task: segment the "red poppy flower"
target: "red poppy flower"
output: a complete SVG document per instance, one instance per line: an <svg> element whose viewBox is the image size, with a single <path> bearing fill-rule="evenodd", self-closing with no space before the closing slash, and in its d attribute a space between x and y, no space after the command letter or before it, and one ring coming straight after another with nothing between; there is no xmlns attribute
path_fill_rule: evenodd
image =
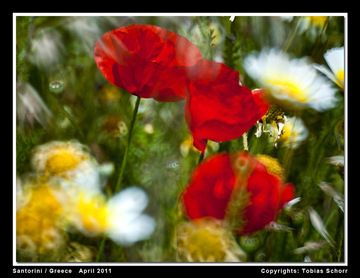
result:
<svg viewBox="0 0 360 278"><path fill-rule="evenodd" d="M204 60L203 60L195 66L189 69L188 75L189 81L189 91L185 107L185 114L188 125L194 139L194 146L201 151L205 151L207 139L219 142L228 141L239 137L245 132L249 130L268 110L268 105L262 98L261 91L257 90L254 94L246 87L239 84L239 73L223 64Z"/></svg>
<svg viewBox="0 0 360 278"><path fill-rule="evenodd" d="M182 195L182 199L186 213L190 219L197 219L205 217L212 217L218 219L223 219L229 217L229 213L232 208L242 208L237 210L235 216L243 225L240 227L236 227L236 231L241 234L246 234L254 232L261 229L275 219L280 209L289 201L294 197L294 186L290 184L283 184L281 178L269 172L266 166L250 155L246 152L241 152L232 155L228 154L218 154L206 160L196 169L188 186ZM242 191L238 189L246 189ZM235 195L239 193L243 195Z"/></svg>
<svg viewBox="0 0 360 278"><path fill-rule="evenodd" d="M154 98L159 101L175 101L184 98L186 94L186 68L195 65L202 57L198 48L189 41L173 32L151 25L140 25L136 24L116 29L106 33L96 43L94 54L96 64L107 80L111 83L135 95L145 98Z"/></svg>

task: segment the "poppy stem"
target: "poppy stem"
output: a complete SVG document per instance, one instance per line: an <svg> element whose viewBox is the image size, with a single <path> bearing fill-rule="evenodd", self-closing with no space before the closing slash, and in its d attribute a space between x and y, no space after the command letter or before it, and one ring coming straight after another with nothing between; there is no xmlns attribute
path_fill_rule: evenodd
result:
<svg viewBox="0 0 360 278"><path fill-rule="evenodd" d="M242 136L243 142L243 146L245 151L248 151L249 150L248 143L248 137L246 131Z"/></svg>
<svg viewBox="0 0 360 278"><path fill-rule="evenodd" d="M135 106L132 117L129 130L127 144L124 153L123 159L121 165L119 174L115 188L115 192L118 192L120 189L123 178L124 173L126 165L128 154L131 142L132 136L133 131L135 122L139 107L141 98L137 96L137 100L136 101Z"/></svg>
<svg viewBox="0 0 360 278"><path fill-rule="evenodd" d="M197 165L198 164L199 165L202 161L204 158L205 151L203 152L201 152L199 157Z"/></svg>

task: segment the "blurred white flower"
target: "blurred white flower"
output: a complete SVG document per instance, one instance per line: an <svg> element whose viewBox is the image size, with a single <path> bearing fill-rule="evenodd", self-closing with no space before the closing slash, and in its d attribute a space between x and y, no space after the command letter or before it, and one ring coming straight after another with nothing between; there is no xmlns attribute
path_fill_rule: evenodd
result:
<svg viewBox="0 0 360 278"><path fill-rule="evenodd" d="M137 187L130 187L125 189L110 199L107 206L109 213L109 226L106 233L114 241L119 244L126 245L130 245L140 240L147 239L153 232L155 228L155 220L149 216L142 213L148 204L148 198L144 191Z"/></svg>
<svg viewBox="0 0 360 278"><path fill-rule="evenodd" d="M301 118L295 117L288 117L284 116L284 120L285 120L284 124L282 128L281 134L279 138L279 141L283 142L285 146L295 149L296 148L306 139L308 135L308 131Z"/></svg>
<svg viewBox="0 0 360 278"><path fill-rule="evenodd" d="M267 225L265 227L266 230L273 231L277 231L290 232L294 229L285 225L277 223L273 221L271 222Z"/></svg>
<svg viewBox="0 0 360 278"><path fill-rule="evenodd" d="M289 209L291 208L295 205L301 201L301 197L296 197L298 198L295 198L291 200L285 205L285 209Z"/></svg>
<svg viewBox="0 0 360 278"><path fill-rule="evenodd" d="M330 185L325 182L321 182L319 186L326 194L333 198L334 201L338 206L341 210L343 213L344 211L344 197L339 193Z"/></svg>
<svg viewBox="0 0 360 278"><path fill-rule="evenodd" d="M106 235L118 244L127 246L141 240L147 239L153 232L155 228L155 221L149 216L142 213L148 203L148 199L144 191L136 187L129 187L118 193L106 201L104 194L88 194L88 192L79 190L74 194L70 194L68 201L65 205L67 205L67 217L69 223L87 236L96 236L102 234Z"/></svg>
<svg viewBox="0 0 360 278"><path fill-rule="evenodd" d="M92 53L94 45L97 39L101 36L102 32L98 25L98 22L96 18L88 17L72 17L66 26L73 33L77 39L81 41L82 46L85 50L86 52L91 53Z"/></svg>
<svg viewBox="0 0 360 278"><path fill-rule="evenodd" d="M77 187L82 187L93 192L98 192L101 190L100 175L100 168L96 161L90 154L85 146L76 141L68 141L64 142L60 141L53 141L39 146L35 148L32 159L32 165L35 171L52 179L52 181L57 183L66 188Z"/></svg>
<svg viewBox="0 0 360 278"><path fill-rule="evenodd" d="M336 155L338 156L334 156L330 157L327 159L329 163L334 165L337 166L344 166L344 164L345 160L344 155Z"/></svg>
<svg viewBox="0 0 360 278"><path fill-rule="evenodd" d="M309 241L304 244L304 246L297 248L294 251L295 254L303 254L311 252L316 251L322 248L326 243L325 241L319 241L317 242L313 241Z"/></svg>
<svg viewBox="0 0 360 278"><path fill-rule="evenodd" d="M323 221L320 216L314 209L310 207L308 210L310 218L310 221L312 225L319 234L333 247L334 245L334 241L331 237L327 230Z"/></svg>
<svg viewBox="0 0 360 278"><path fill-rule="evenodd" d="M154 132L154 128L152 124L150 123L148 123L144 125L144 131L148 134L153 134Z"/></svg>
<svg viewBox="0 0 360 278"><path fill-rule="evenodd" d="M322 65L314 65L317 70L318 70L325 75L336 84L341 88L344 89L344 72L345 67L344 56L344 47L340 47L338 48L333 48L327 51L324 55L325 60L328 65L330 69L330 70L326 67Z"/></svg>
<svg viewBox="0 0 360 278"><path fill-rule="evenodd" d="M336 105L335 90L327 80L317 73L317 72L306 59L290 59L287 54L279 50L273 49L263 51L258 55L249 55L245 60L245 69L249 75L263 87L266 89L268 96L271 96L273 100L283 105L289 105L296 108L310 107L316 110L321 111L329 109Z"/></svg>
<svg viewBox="0 0 360 278"><path fill-rule="evenodd" d="M229 19L232 23L235 19L235 16L230 16L230 19Z"/></svg>
<svg viewBox="0 0 360 278"><path fill-rule="evenodd" d="M41 32L32 40L31 45L31 49L29 58L30 62L36 65L41 68L49 70L51 69L59 63L61 58L61 53L64 47L61 41L60 34L56 31L52 30L50 31L46 30Z"/></svg>
<svg viewBox="0 0 360 278"><path fill-rule="evenodd" d="M16 104L17 119L20 124L28 123L32 125L36 122L40 123L43 126L45 126L52 115L52 114L35 89L31 85L27 83L17 83L17 87L16 96L17 97Z"/></svg>

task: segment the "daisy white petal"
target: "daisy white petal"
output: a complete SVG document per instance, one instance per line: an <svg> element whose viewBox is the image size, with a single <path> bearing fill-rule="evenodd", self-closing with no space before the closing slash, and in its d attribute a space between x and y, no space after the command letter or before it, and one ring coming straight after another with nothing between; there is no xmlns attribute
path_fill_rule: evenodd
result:
<svg viewBox="0 0 360 278"><path fill-rule="evenodd" d="M135 187L129 187L116 195L109 200L108 205L109 216L108 219L109 226L107 230L107 235L114 241L122 245L130 245L134 242L148 238L153 232L155 228L155 221L149 216L141 213L146 207L148 203L148 199L145 192L139 188Z"/></svg>
<svg viewBox="0 0 360 278"><path fill-rule="evenodd" d="M325 74L323 66L321 69L317 68L319 70L323 73L328 77L341 88L343 89L344 87L344 70L345 66L344 57L344 47L341 47L337 48L333 48L327 51L324 55L325 60L326 62L329 66L331 70L331 73L328 69ZM330 77L329 75L330 72Z"/></svg>
<svg viewBox="0 0 360 278"><path fill-rule="evenodd" d="M124 245L130 245L138 241L146 239L152 234L155 228L155 223L154 219L147 215L141 214L134 215L133 213L128 215L124 214L110 220L110 227L107 232L107 235L114 241L119 244Z"/></svg>
<svg viewBox="0 0 360 278"><path fill-rule="evenodd" d="M119 213L128 212L136 212L140 213L141 212L145 209L148 204L148 199L146 193L141 189L137 187L133 186L125 189L110 199L108 203L110 210L115 211L119 211Z"/></svg>
<svg viewBox="0 0 360 278"><path fill-rule="evenodd" d="M282 51L276 49L264 50L258 55L251 55L245 58L245 68L249 75L267 90L268 95L272 97L277 102L283 105L289 105L295 108L302 108L309 107L321 111L334 107L336 104L335 90L327 80L317 73L308 60L304 59L291 59Z"/></svg>
<svg viewBox="0 0 360 278"><path fill-rule="evenodd" d="M96 161L90 154L85 146L76 141L68 141L64 142L60 141L53 141L39 146L35 148L32 159L32 166L37 173L44 175L48 177L55 182L67 188L75 186L76 187L82 187L87 190L99 192L101 187L99 167Z"/></svg>

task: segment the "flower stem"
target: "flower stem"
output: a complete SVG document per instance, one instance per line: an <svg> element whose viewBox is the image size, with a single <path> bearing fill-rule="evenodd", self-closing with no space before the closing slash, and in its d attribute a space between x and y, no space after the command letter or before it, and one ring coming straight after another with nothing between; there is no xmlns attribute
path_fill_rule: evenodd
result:
<svg viewBox="0 0 360 278"><path fill-rule="evenodd" d="M103 236L103 237L99 245L98 251L96 257L96 262L99 262L101 259L104 252L104 249L106 241L106 236Z"/></svg>
<svg viewBox="0 0 360 278"><path fill-rule="evenodd" d="M243 146L245 151L248 151L249 150L248 145L248 137L246 132L242 135L243 141Z"/></svg>
<svg viewBox="0 0 360 278"><path fill-rule="evenodd" d="M199 165L202 161L204 158L205 151L203 152L201 152L199 157L197 165L198 164Z"/></svg>
<svg viewBox="0 0 360 278"><path fill-rule="evenodd" d="M288 38L286 42L285 41L283 49L286 53L287 50L288 52L288 50L292 44L298 32L299 27L301 22L300 21L301 19L299 18L294 19L297 20L296 23L295 28L294 30Z"/></svg>
<svg viewBox="0 0 360 278"><path fill-rule="evenodd" d="M141 98L137 96L137 98L130 125L128 136L127 144L125 149L124 154L120 168L120 170L115 188L114 192L118 192L120 190L126 165L129 148L131 143L132 135L138 110L140 103ZM100 261L103 255L106 241L106 236L103 236L103 237L99 245L98 251L96 257L96 262Z"/></svg>
<svg viewBox="0 0 360 278"><path fill-rule="evenodd" d="M119 175L117 181L114 192L118 192L120 189L123 178L124 173L126 165L129 149L131 143L132 135L136 118L138 111L139 106L141 98L139 97L137 97L137 98L131 121L129 130L127 143L124 154L120 169Z"/></svg>

